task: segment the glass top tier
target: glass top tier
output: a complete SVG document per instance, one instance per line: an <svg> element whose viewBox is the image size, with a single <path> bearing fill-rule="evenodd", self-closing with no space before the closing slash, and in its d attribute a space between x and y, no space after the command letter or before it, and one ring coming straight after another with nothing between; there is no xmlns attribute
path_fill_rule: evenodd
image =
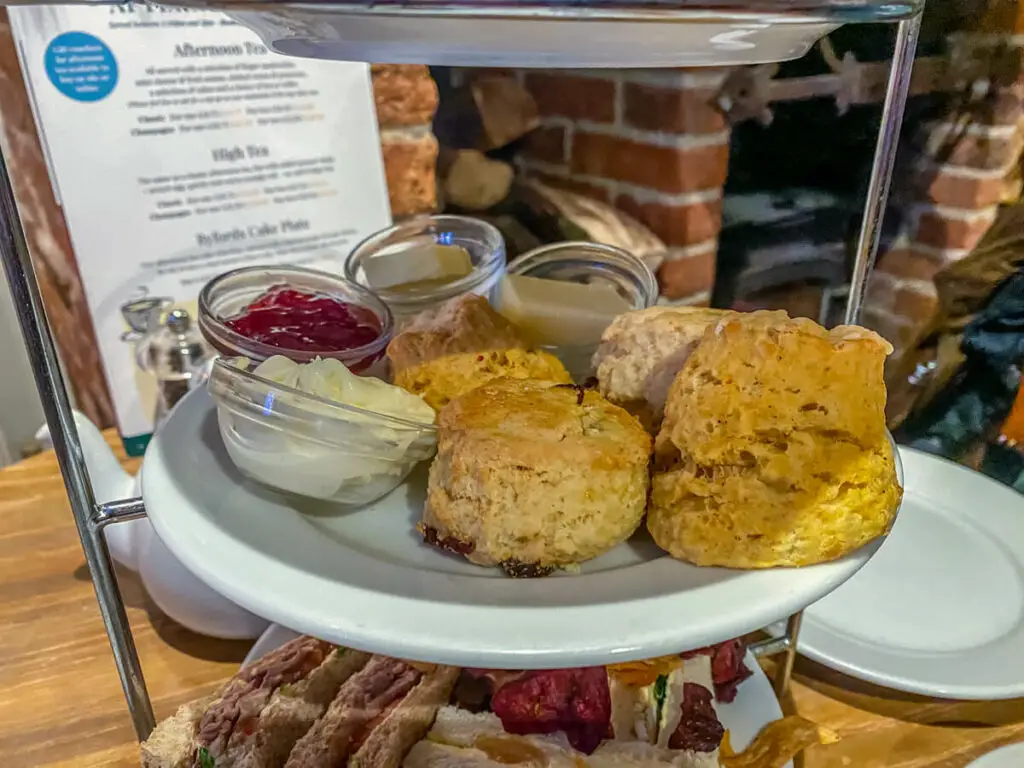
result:
<svg viewBox="0 0 1024 768"><path fill-rule="evenodd" d="M479 0L467 3L456 0L308 0L299 3L270 0L172 0L162 4L225 10L241 22L255 29L273 50L290 55L332 59L477 66L604 67L711 66L787 60L802 56L814 43L841 23L902 20L920 12L925 0L873 0L691 0Z"/></svg>

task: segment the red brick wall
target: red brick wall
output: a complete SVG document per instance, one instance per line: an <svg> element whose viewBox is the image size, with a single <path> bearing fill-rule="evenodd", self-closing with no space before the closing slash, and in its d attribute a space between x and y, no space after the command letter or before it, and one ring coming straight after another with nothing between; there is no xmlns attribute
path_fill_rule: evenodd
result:
<svg viewBox="0 0 1024 768"><path fill-rule="evenodd" d="M895 246L881 257L872 276L863 321L888 337L900 351L932 318L938 306L933 277L941 268L969 254L991 224L1008 185L1007 180L1021 158L1022 137L1018 125L1023 115L1020 94L1016 88L997 88L969 110L952 111L945 121L926 126L926 141L911 168L912 194L905 231Z"/></svg>
<svg viewBox="0 0 1024 768"><path fill-rule="evenodd" d="M437 142L431 130L431 123L438 104L438 90L425 65L409 65L376 64L371 67L376 110L385 172L392 214L396 218L433 211L437 204L435 171L438 148Z"/></svg>
<svg viewBox="0 0 1024 768"><path fill-rule="evenodd" d="M713 283L718 234L720 229L722 188L727 174L729 128L713 101L725 75L725 70L642 70L579 72L535 70L519 72L519 77L538 104L542 125L530 138L521 162L524 171L555 185L572 189L611 203L644 223L670 246L669 257L658 272L664 298L682 303L706 303Z"/></svg>

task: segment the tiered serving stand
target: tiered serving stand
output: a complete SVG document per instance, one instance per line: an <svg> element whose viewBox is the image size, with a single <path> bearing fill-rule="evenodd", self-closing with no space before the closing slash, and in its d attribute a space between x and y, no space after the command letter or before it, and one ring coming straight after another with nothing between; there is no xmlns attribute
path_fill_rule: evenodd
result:
<svg viewBox="0 0 1024 768"><path fill-rule="evenodd" d="M877 246L913 64L923 0L525 0L430 0L361 2L246 0L170 0L167 4L225 11L257 30L274 50L295 55L386 61L414 60L440 64L547 66L688 66L763 62L769 50L775 58L795 58L836 25L857 22L896 22L896 41L860 231L845 315L846 323L857 320ZM147 516L142 498L130 498L97 505L4 159L0 156L0 252L69 499L135 730L142 741L154 728L154 715L103 532L107 526ZM787 687L797 646L802 613L789 615L785 635L752 646L756 655L782 654L774 686L779 694ZM661 41L660 45L630 45L617 61L585 54L590 32L630 29L640 40ZM666 55L666 42L679 33L679 56ZM39 4L97 5L86 0L68 3L44 2ZM449 48L442 43L446 35L459 35ZM524 29L547 33L524 35Z"/></svg>

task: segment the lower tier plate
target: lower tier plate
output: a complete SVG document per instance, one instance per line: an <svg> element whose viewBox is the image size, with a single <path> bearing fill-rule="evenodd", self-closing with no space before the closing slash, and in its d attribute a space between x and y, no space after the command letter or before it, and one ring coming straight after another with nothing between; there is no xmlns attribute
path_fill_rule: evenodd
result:
<svg viewBox="0 0 1024 768"><path fill-rule="evenodd" d="M784 716L770 684L753 654L748 652L744 662L752 672L752 676L740 684L736 698L730 703L717 702L715 706L723 725L729 732L731 745L734 749L742 750L766 724ZM300 634L279 625L271 625L256 642L243 662L243 666L249 664L297 637Z"/></svg>
<svg viewBox="0 0 1024 768"><path fill-rule="evenodd" d="M881 686L935 697L990 700L1024 696L1024 496L981 474L919 450L900 448L905 475L905 493L900 514L887 544L870 564L843 586L806 610L798 644L799 652L837 671Z"/></svg>
<svg viewBox="0 0 1024 768"><path fill-rule="evenodd" d="M518 580L425 545L415 530L425 495L425 466L389 495L363 508L349 509L276 494L239 475L223 448L212 401L204 389L191 392L175 409L150 445L141 474L142 493L153 528L172 553L203 582L256 615L333 642L401 658L476 667L530 669L593 665L655 657L712 644L761 628L822 598L856 573L881 545L877 541L835 562L809 567L748 571L697 567L669 558L641 529L631 540L584 564L579 573Z"/></svg>

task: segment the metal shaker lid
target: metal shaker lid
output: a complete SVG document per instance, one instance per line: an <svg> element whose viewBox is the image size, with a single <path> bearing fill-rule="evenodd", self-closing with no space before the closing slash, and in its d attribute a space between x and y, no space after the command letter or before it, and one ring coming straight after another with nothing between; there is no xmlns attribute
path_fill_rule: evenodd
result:
<svg viewBox="0 0 1024 768"><path fill-rule="evenodd" d="M133 332L137 334L144 334L151 330L159 319L159 314L173 303L172 299L161 297L147 297L127 302L122 305L120 309L123 317Z"/></svg>
<svg viewBox="0 0 1024 768"><path fill-rule="evenodd" d="M158 380L177 379L189 379L192 374L200 369L212 353L186 310L177 307L166 314L156 329L140 344L139 355L139 363L142 368L155 374Z"/></svg>

